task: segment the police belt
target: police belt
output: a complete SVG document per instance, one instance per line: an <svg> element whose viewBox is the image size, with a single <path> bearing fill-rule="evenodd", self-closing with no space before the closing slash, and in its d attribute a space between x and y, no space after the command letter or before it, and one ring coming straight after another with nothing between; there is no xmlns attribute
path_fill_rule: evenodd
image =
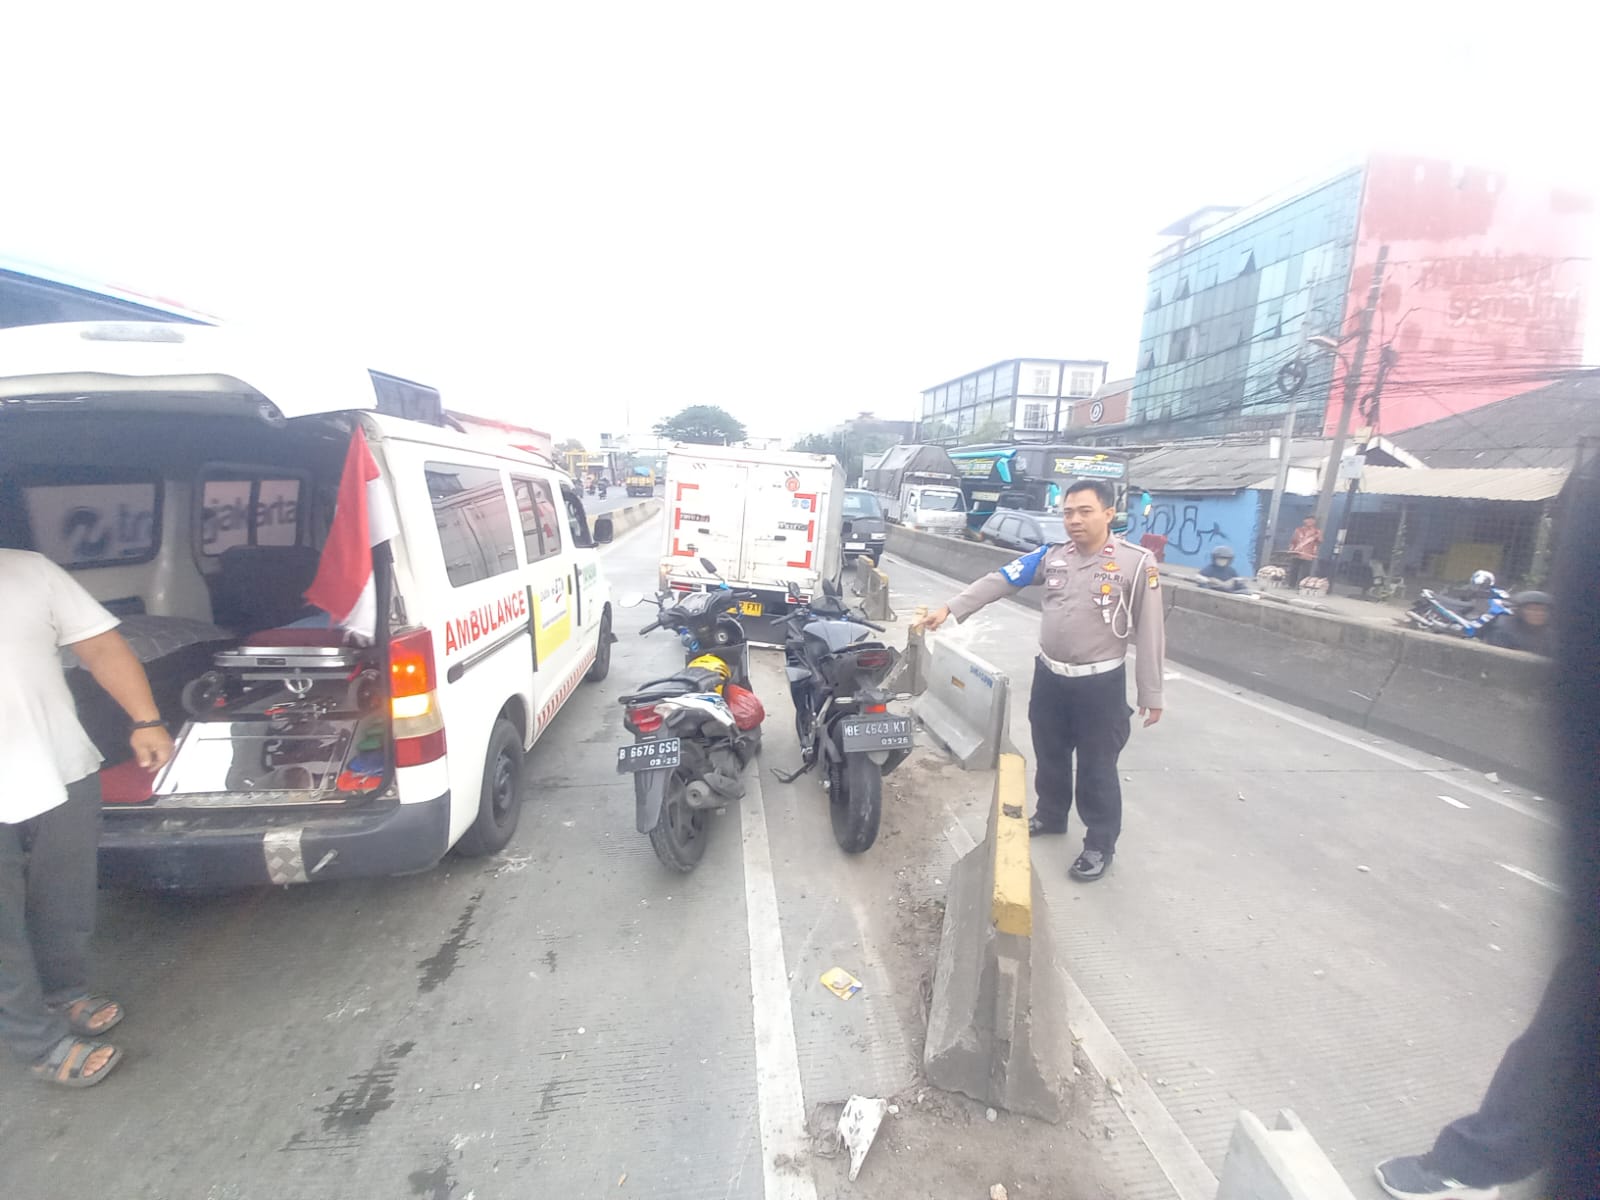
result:
<svg viewBox="0 0 1600 1200"><path fill-rule="evenodd" d="M1085 664L1066 663L1055 660L1041 652L1037 656L1039 663L1055 674L1065 677L1080 677L1100 675L1122 668L1125 664L1125 659L1121 658Z"/></svg>

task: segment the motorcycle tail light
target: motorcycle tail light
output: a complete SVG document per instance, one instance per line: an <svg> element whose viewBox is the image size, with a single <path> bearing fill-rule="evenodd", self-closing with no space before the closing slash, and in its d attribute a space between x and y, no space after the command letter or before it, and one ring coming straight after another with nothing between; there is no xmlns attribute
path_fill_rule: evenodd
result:
<svg viewBox="0 0 1600 1200"><path fill-rule="evenodd" d="M863 712L870 714L881 714L887 712L887 704L877 703L879 704L871 704L863 705Z"/></svg>
<svg viewBox="0 0 1600 1200"><path fill-rule="evenodd" d="M664 719L660 711L653 705L627 709L624 725L633 732L640 734L654 733L662 727Z"/></svg>
<svg viewBox="0 0 1600 1200"><path fill-rule="evenodd" d="M892 661L890 651L884 648L876 648L857 651L854 656L855 663L858 667L866 669L879 669L889 666Z"/></svg>

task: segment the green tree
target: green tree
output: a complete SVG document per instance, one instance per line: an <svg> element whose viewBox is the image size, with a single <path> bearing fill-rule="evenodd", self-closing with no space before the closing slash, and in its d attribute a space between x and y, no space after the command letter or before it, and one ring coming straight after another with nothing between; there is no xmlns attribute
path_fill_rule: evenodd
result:
<svg viewBox="0 0 1600 1200"><path fill-rule="evenodd" d="M560 456L570 452L577 453L585 453L585 447L580 439L574 438L568 438L554 445L555 452Z"/></svg>
<svg viewBox="0 0 1600 1200"><path fill-rule="evenodd" d="M711 405L692 405L654 426L654 433L659 437L679 442L716 445L724 445L742 442L746 436L746 426L720 407Z"/></svg>
<svg viewBox="0 0 1600 1200"><path fill-rule="evenodd" d="M959 437L959 445L975 445L1005 441L1009 426L1003 419L989 418L968 433Z"/></svg>
<svg viewBox="0 0 1600 1200"><path fill-rule="evenodd" d="M897 443L892 435L878 433L860 435L840 434L809 434L795 441L790 448L799 452L829 455L837 459L844 468L847 484L852 486L862 477L865 457L878 455Z"/></svg>

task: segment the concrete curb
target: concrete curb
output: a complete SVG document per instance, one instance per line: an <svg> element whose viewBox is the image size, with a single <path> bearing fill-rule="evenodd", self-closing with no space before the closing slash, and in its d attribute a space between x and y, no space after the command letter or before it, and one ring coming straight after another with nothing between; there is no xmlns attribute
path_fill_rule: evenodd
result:
<svg viewBox="0 0 1600 1200"><path fill-rule="evenodd" d="M1240 1111L1219 1181L1217 1200L1355 1200L1351 1191L1308 1131L1291 1110L1281 1110L1270 1128L1249 1111Z"/></svg>
<svg viewBox="0 0 1600 1200"><path fill-rule="evenodd" d="M1000 756L986 839L956 862L948 891L923 1058L927 1077L934 1085L998 1107L1057 1123L1068 1108L1073 1068L1071 1040L1064 1017L1066 1003L1049 936L1043 893L1031 866L1024 805L1026 789L1023 759L1013 753Z"/></svg>
<svg viewBox="0 0 1600 1200"><path fill-rule="evenodd" d="M620 535L647 522L660 512L663 503L658 499L649 499L615 509L608 513L598 514L612 517L614 535Z"/></svg>
<svg viewBox="0 0 1600 1200"><path fill-rule="evenodd" d="M1531 655L1279 603L1270 603L1185 585L1168 578L1163 580L1169 658L1228 681L1485 771L1492 770L1537 787L1550 784L1556 760L1550 735L1555 726L1552 663ZM1012 553L992 546L890 526L888 552L966 583L1011 562ZM1023 590L1015 601L1038 609L1039 589Z"/></svg>
<svg viewBox="0 0 1600 1200"><path fill-rule="evenodd" d="M889 583L887 575L873 564L870 559L863 557L855 560L856 575L855 594L862 598L864 614L869 620L880 621L894 620L894 616L889 599Z"/></svg>

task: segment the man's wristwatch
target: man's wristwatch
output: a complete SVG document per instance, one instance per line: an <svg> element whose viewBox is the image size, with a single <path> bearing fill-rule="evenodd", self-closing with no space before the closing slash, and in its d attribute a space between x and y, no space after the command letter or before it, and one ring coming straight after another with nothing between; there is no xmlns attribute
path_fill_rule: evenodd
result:
<svg viewBox="0 0 1600 1200"><path fill-rule="evenodd" d="M159 718L153 720L141 721L132 723L131 730L136 731L146 729L161 728L165 729L165 722Z"/></svg>

